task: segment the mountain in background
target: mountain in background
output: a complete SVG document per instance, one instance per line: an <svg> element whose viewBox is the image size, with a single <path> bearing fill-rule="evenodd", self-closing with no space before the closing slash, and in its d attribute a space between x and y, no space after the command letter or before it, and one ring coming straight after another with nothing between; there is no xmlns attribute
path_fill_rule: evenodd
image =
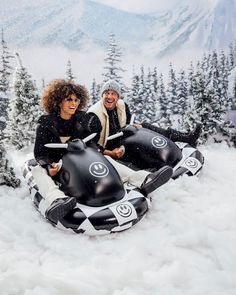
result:
<svg viewBox="0 0 236 295"><path fill-rule="evenodd" d="M7 42L15 47L44 46L63 46L70 49L80 49L87 45L106 46L109 34L114 32L119 45L134 53L144 52L148 55L154 56L167 55L182 49L198 48L207 50L224 48L236 39L236 0L202 1L184 0L170 10L164 12L147 14L140 14L122 11L105 5L88 0L41 0L35 1L1 0L0 19L0 28L4 29Z"/></svg>

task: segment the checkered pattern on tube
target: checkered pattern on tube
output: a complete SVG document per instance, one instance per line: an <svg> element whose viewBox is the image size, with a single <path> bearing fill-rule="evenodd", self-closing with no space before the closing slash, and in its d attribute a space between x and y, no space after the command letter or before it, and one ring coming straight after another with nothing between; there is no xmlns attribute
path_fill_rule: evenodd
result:
<svg viewBox="0 0 236 295"><path fill-rule="evenodd" d="M72 230L77 233L84 233L90 235L99 235L122 231L130 228L144 217L150 207L150 200L142 195L135 187L127 186L125 195L122 200L118 201L118 202L101 207L91 207L78 203L75 208L64 217L56 226L57 227L63 229ZM31 171L32 167L36 165L35 161L31 160L25 163L23 174L28 184L32 200L39 212L45 217L45 212L47 208L43 207L45 202L43 196L39 193L37 185L34 181Z"/></svg>

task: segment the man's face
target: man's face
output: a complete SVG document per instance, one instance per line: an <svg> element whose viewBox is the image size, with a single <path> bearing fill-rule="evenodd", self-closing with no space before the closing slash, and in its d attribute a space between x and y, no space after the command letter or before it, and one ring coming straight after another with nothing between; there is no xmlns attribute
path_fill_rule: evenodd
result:
<svg viewBox="0 0 236 295"><path fill-rule="evenodd" d="M103 103L106 109L109 110L113 110L116 106L116 104L119 98L118 94L113 90L107 90L103 92L102 97Z"/></svg>

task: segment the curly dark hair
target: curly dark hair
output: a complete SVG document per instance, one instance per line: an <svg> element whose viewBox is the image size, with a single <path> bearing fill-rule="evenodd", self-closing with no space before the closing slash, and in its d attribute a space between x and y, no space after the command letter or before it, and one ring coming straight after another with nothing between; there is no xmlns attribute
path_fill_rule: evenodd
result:
<svg viewBox="0 0 236 295"><path fill-rule="evenodd" d="M89 98L88 92L84 86L77 84L74 83L74 82L62 79L55 79L50 82L47 85L41 97L41 105L44 110L49 114L54 113L58 113L60 110L60 103L61 103L63 99L68 98L71 94L75 95L79 100L80 98L80 103L77 110L81 110L85 109Z"/></svg>

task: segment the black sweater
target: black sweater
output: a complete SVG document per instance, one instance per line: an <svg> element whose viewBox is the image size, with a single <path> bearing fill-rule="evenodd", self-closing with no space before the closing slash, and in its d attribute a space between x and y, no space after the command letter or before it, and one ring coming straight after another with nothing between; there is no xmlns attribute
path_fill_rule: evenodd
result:
<svg viewBox="0 0 236 295"><path fill-rule="evenodd" d="M59 115L44 115L40 117L38 123L36 131L36 137L34 149L34 155L36 160L39 164L45 168L53 162L58 162L66 152L66 149L52 148L48 148L44 146L47 143L61 143L60 137L70 137L70 141L71 140L78 138L82 139L83 138L90 134L84 123L86 115L84 111L78 111L71 119L67 120L62 119Z"/></svg>

